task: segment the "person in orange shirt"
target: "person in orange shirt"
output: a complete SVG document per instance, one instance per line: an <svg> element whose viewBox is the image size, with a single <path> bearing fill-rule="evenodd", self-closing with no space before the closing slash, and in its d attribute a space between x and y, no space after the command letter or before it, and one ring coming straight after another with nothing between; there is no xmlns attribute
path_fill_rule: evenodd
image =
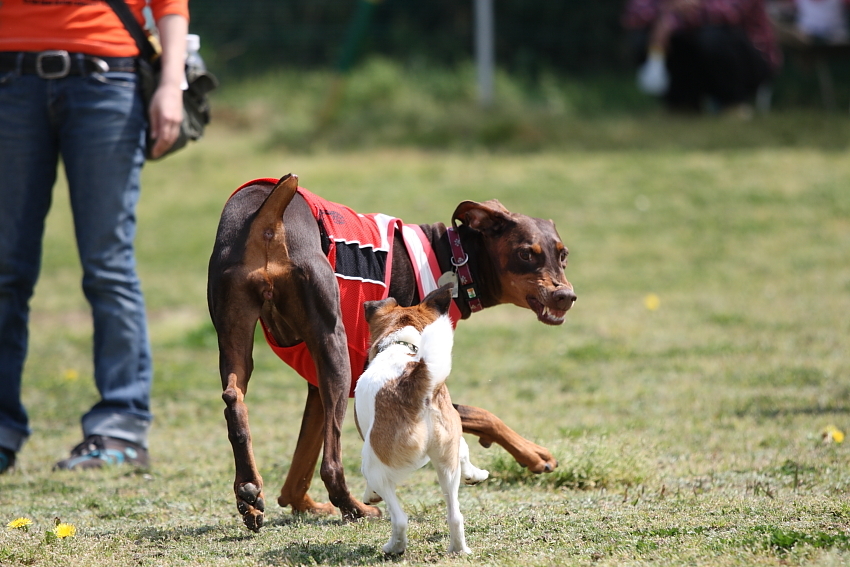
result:
<svg viewBox="0 0 850 567"><path fill-rule="evenodd" d="M0 474L12 467L30 432L27 413L21 402L21 379L27 348L29 304L40 269L43 232L60 156L67 176L77 246L83 270L82 289L91 307L94 327L94 377L101 399L82 417L83 441L55 468L82 469L122 463L149 466L147 436L152 417L149 405L152 369L144 302L135 268L134 240L136 225L135 213L146 146L146 123L150 120L153 157L161 156L177 138L182 117L182 91L189 15L188 0L149 0L161 43L162 78L148 108L144 108L137 77L138 46L108 3L98 0L3 0L0 4L0 256L0 406ZM146 0L125 0L141 24Z"/></svg>

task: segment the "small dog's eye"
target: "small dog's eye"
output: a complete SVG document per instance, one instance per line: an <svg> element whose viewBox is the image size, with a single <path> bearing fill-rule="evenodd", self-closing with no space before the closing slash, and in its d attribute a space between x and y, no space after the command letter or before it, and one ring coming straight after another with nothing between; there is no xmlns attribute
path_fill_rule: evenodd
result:
<svg viewBox="0 0 850 567"><path fill-rule="evenodd" d="M526 262L532 261L531 260L531 252L528 250L520 250L518 253L520 259Z"/></svg>
<svg viewBox="0 0 850 567"><path fill-rule="evenodd" d="M564 265L567 261L568 254L569 254L567 250L562 250L560 254L560 262Z"/></svg>

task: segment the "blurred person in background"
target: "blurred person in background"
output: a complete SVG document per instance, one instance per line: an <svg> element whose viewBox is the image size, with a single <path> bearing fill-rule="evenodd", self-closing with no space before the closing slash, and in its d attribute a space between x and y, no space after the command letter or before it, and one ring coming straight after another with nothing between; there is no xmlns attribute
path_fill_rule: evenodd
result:
<svg viewBox="0 0 850 567"><path fill-rule="evenodd" d="M802 33L816 41L820 41L828 43L844 43L848 41L848 32L845 8L848 2L844 0L795 0L797 12L796 25Z"/></svg>
<svg viewBox="0 0 850 567"><path fill-rule="evenodd" d="M149 0L159 32L162 49L162 79L148 109L144 109L137 74L138 46L108 3L100 1L53 1L3 0L0 8L0 274L0 474L11 468L30 433L28 416L21 400L21 379L28 343L29 304L40 269L44 227L60 155L68 182L78 252L83 269L82 288L91 307L94 329L94 379L101 398L82 418L83 440L56 468L68 469L98 468L108 464L148 465L147 437L151 419L149 405L152 371L145 308L135 265L134 242L141 169L144 162L146 121L150 120L154 157L162 154L177 138L182 117L182 91L188 22L188 0ZM125 0L142 24L146 0Z"/></svg>
<svg viewBox="0 0 850 567"><path fill-rule="evenodd" d="M847 10L850 0L768 0L768 11L776 28L781 42L792 45L817 43L826 44L841 44L850 42L850 29L848 29Z"/></svg>
<svg viewBox="0 0 850 567"><path fill-rule="evenodd" d="M645 92L661 97L668 108L675 111L696 112L707 109L713 109L749 118L758 88L768 84L780 68L781 55L763 0L628 0L622 15L622 24L629 31L631 44L639 66L638 84Z"/></svg>

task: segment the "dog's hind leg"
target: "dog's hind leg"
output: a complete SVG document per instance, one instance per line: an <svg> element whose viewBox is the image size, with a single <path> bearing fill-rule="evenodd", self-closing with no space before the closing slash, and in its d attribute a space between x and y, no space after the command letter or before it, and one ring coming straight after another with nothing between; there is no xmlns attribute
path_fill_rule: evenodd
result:
<svg viewBox="0 0 850 567"><path fill-rule="evenodd" d="M380 517L380 511L375 507L363 504L351 496L346 485L342 461L340 435L346 411L351 383L351 373L347 350L345 333L340 318L337 318L335 333L305 336L305 341L308 345L314 360L319 378L319 390L323 412L323 456L320 471L321 477L327 489L331 503L340 509L344 520L355 520L361 517ZM318 293L304 299L308 301L321 301L321 297ZM313 312L321 311L315 306ZM337 295L336 306L340 302Z"/></svg>
<svg viewBox="0 0 850 567"><path fill-rule="evenodd" d="M282 490L278 503L292 505L295 510L326 512L329 508L311 501L307 493L319 450L323 448L320 474L328 491L330 502L339 509L344 519L351 520L366 516L380 516L378 508L365 505L352 497L347 488L341 454L340 434L345 416L351 384L351 374L346 335L341 315L339 287L332 269L321 247L319 230L304 200L297 200L286 210L288 261L283 279L275 287L272 300L264 305L262 318L279 345L291 345L302 341L311 356L317 375L318 386L310 389L292 467Z"/></svg>
<svg viewBox="0 0 850 567"><path fill-rule="evenodd" d="M301 427L292 462L277 503L283 507L291 505L293 512L320 514L333 514L336 510L332 503L317 503L308 494L310 485L323 443L323 407L318 389L310 384Z"/></svg>
<svg viewBox="0 0 850 567"><path fill-rule="evenodd" d="M477 407L454 404L462 420L463 432L479 436L479 442L483 447L488 447L494 442L506 449L516 460L520 464L535 473L552 472L557 466L557 461L547 449L525 439L510 428L500 419L492 413Z"/></svg>
<svg viewBox="0 0 850 567"><path fill-rule="evenodd" d="M250 301L221 304L210 303L222 310L213 309L213 318L219 338L220 358L220 370L223 388L222 397L226 404L225 413L229 439L232 447L236 469L234 484L237 506L246 526L253 531L259 531L263 523L264 503L262 479L257 469L252 449L247 407L244 400L253 366L252 353L254 329L256 325L256 317L245 313L249 310Z"/></svg>
<svg viewBox="0 0 850 567"><path fill-rule="evenodd" d="M264 505L263 482L256 465L252 449L247 407L244 401L253 368L252 356L254 333L264 303L273 297L274 283L287 259L280 217L297 191L297 176L284 176L274 187L262 184L244 188L227 202L223 210L209 264L207 297L211 317L218 337L219 363L229 440L232 447L236 469L234 487L238 509L246 526L253 531L259 531L263 523Z"/></svg>
<svg viewBox="0 0 850 567"><path fill-rule="evenodd" d="M469 554L470 550L467 546L465 540L464 519L460 511L458 493L461 476L461 469L459 462L445 463L434 462L438 478L447 506L447 520L449 528L450 538L449 553L458 553Z"/></svg>

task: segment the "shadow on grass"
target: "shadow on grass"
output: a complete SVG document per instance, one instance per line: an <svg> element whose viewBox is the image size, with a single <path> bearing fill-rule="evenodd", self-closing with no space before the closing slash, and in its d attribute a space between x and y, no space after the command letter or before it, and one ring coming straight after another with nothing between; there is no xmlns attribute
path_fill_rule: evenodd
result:
<svg viewBox="0 0 850 567"><path fill-rule="evenodd" d="M222 529L220 525L203 525L205 526L165 528L155 527L150 527L142 529L136 534L135 538L141 540L145 540L153 542L179 541L185 538L196 538L211 533L218 532ZM229 540L251 539L252 534L246 533L244 538L230 536Z"/></svg>
<svg viewBox="0 0 850 567"><path fill-rule="evenodd" d="M302 525L325 526L341 526L346 524L339 515L319 516L306 513L298 513L294 514L287 511L284 515L278 515L272 518L265 517L264 527L289 527Z"/></svg>
<svg viewBox="0 0 850 567"><path fill-rule="evenodd" d="M347 544L342 542L335 542L330 544L303 542L285 548L264 553L261 557L260 563L272 565L362 565L401 561L405 556L392 557L386 556L381 553L379 548L372 546Z"/></svg>

